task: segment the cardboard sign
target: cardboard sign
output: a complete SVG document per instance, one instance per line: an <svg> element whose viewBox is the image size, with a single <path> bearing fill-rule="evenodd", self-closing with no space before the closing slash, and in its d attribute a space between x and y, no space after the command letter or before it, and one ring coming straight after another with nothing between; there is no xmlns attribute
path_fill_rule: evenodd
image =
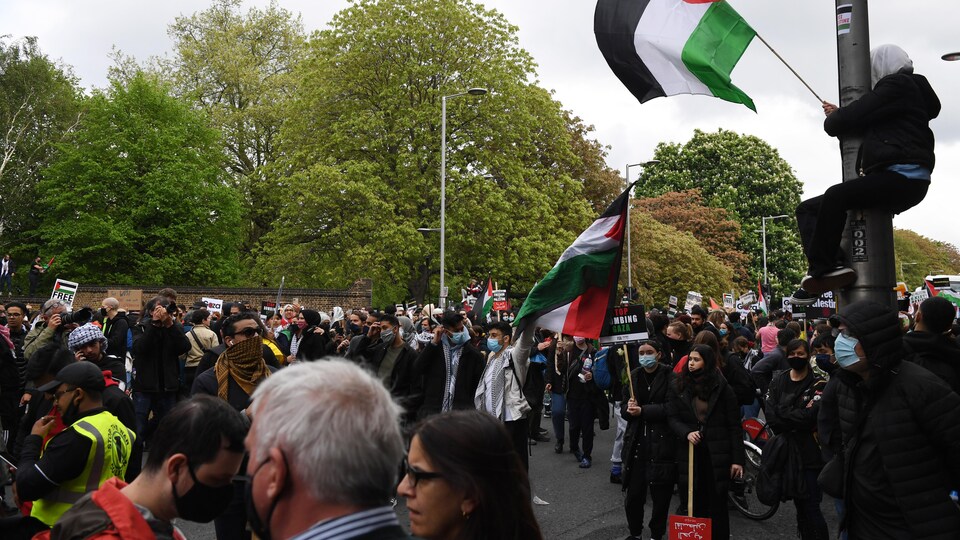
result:
<svg viewBox="0 0 960 540"><path fill-rule="evenodd" d="M506 311L510 309L509 301L508 303L507 298L507 294L506 290L493 290L493 311Z"/></svg>
<svg viewBox="0 0 960 540"><path fill-rule="evenodd" d="M207 306L208 311L212 313L222 313L223 300L205 297L200 298Z"/></svg>
<svg viewBox="0 0 960 540"><path fill-rule="evenodd" d="M686 300L684 309L688 312L696 305L701 305L702 301L702 297L701 293L694 291L689 291Z"/></svg>
<svg viewBox="0 0 960 540"><path fill-rule="evenodd" d="M668 526L668 538L671 540L711 540L711 518L703 518L674 515L670 515Z"/></svg>
<svg viewBox="0 0 960 540"><path fill-rule="evenodd" d="M926 289L922 289L916 292L915 292L910 295L910 304L920 304L929 297L929 293Z"/></svg>
<svg viewBox="0 0 960 540"><path fill-rule="evenodd" d="M733 310L735 307L734 297L733 293L723 293L723 306L725 310Z"/></svg>
<svg viewBox="0 0 960 540"><path fill-rule="evenodd" d="M140 311L143 306L143 290L107 290L107 296L115 298L118 300L120 309L127 312Z"/></svg>
<svg viewBox="0 0 960 540"><path fill-rule="evenodd" d="M275 301L261 301L261 309L260 313L262 318L267 319L276 313L277 313L277 305Z"/></svg>
<svg viewBox="0 0 960 540"><path fill-rule="evenodd" d="M678 298L675 296L670 296L669 299L668 305L671 307L676 308L677 306Z"/></svg>
<svg viewBox="0 0 960 540"><path fill-rule="evenodd" d="M601 345L609 345L631 343L648 339L645 310L642 304L608 309L599 340Z"/></svg>
<svg viewBox="0 0 960 540"><path fill-rule="evenodd" d="M72 310L73 305L78 287L78 283L64 280L58 278L54 287L50 298L60 300L66 305L69 310Z"/></svg>
<svg viewBox="0 0 960 540"><path fill-rule="evenodd" d="M739 301L745 307L750 305L756 302L756 294L752 291L750 291L740 296Z"/></svg>

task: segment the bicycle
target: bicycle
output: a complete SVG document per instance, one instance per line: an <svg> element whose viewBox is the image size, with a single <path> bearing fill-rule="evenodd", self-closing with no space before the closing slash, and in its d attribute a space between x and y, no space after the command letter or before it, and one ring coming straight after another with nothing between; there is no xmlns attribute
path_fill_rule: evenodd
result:
<svg viewBox="0 0 960 540"><path fill-rule="evenodd" d="M757 477L760 470L762 451L761 447L773 434L763 421L757 418L748 418L743 421L745 460L742 480L733 480L728 496L730 503L745 517L752 520L760 521L768 519L776 513L779 507L779 501L772 505L766 505L757 498L755 486Z"/></svg>

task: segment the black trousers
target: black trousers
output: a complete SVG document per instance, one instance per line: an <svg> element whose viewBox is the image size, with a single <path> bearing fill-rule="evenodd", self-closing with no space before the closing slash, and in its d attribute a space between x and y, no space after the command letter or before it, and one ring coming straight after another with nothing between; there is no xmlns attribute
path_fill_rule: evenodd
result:
<svg viewBox="0 0 960 540"><path fill-rule="evenodd" d="M930 181L907 178L897 173L884 170L831 186L824 194L802 202L795 211L803 248L808 260L810 276L819 277L837 265L840 244L848 210L859 209L878 209L898 214L914 206L924 199Z"/></svg>
<svg viewBox="0 0 960 540"><path fill-rule="evenodd" d="M711 519L712 540L726 540L730 537L727 485L721 486L716 485L711 457L704 443L695 446L693 511L695 517L706 517ZM685 485L683 489L688 489Z"/></svg>
<svg viewBox="0 0 960 540"><path fill-rule="evenodd" d="M525 469L529 472L529 448L528 443L529 421L529 417L525 417L517 420L504 422L504 425L510 435L514 447L520 457Z"/></svg>
<svg viewBox="0 0 960 540"><path fill-rule="evenodd" d="M796 510L798 528L802 540L830 540L828 526L820 508L822 496L817 480L820 469L804 469L804 476L805 484L807 489L806 498L793 500Z"/></svg>
<svg viewBox="0 0 960 540"><path fill-rule="evenodd" d="M590 398L580 399L573 399L568 396L567 401L567 416L569 420L569 442L571 450L581 450L584 457L591 459L594 439L594 422L596 418L596 409ZM579 444L582 436L582 446Z"/></svg>
<svg viewBox="0 0 960 540"><path fill-rule="evenodd" d="M649 522L650 534L652 538L660 538L665 536L667 524L667 519L674 486L673 482L664 484L649 484L646 477L645 464L639 459L631 463L631 467L624 504L630 535L640 538L643 529L644 511L648 489L652 500L652 511Z"/></svg>

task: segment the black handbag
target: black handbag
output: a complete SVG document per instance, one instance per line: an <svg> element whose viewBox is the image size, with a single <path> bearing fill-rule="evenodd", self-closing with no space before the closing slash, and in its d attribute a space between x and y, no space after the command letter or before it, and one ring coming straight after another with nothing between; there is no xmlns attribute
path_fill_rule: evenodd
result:
<svg viewBox="0 0 960 540"><path fill-rule="evenodd" d="M818 476L818 483L822 492L836 499L842 499L844 494L844 462L843 451L841 450L823 467Z"/></svg>

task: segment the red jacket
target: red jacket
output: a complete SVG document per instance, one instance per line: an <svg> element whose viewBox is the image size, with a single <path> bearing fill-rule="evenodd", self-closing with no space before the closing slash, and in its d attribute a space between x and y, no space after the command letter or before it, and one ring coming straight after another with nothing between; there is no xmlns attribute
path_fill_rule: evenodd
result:
<svg viewBox="0 0 960 540"><path fill-rule="evenodd" d="M41 532L34 536L32 540L114 539L131 540L147 540L156 538L149 525L131 501L119 491L127 485L119 478L111 478L96 491L87 494L62 516L50 531ZM176 540L186 540L181 532L174 527L173 536Z"/></svg>

